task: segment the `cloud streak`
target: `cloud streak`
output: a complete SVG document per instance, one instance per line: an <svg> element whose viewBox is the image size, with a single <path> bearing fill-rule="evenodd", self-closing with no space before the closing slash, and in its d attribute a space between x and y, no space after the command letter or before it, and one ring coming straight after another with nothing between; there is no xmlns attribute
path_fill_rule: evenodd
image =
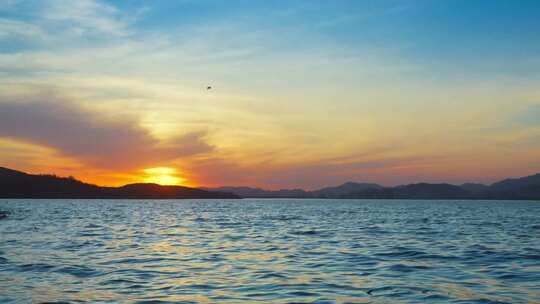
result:
<svg viewBox="0 0 540 304"><path fill-rule="evenodd" d="M122 14L116 7L99 1L87 0L69 1L69 2L54 0L45 1L41 16L45 20L51 22L61 23L72 27L72 31L81 35L92 32L117 36L123 36L127 35L127 23L122 20Z"/></svg>
<svg viewBox="0 0 540 304"><path fill-rule="evenodd" d="M50 92L45 94L10 97L0 96L0 137L8 138L53 148L66 155L80 160L84 163L102 168L119 169L133 169L165 162L180 158L212 151L214 147L205 142L205 132L200 131L188 133L181 136L164 141L156 138L147 130L140 126L136 118L128 116L122 113L104 113L84 107Z"/></svg>

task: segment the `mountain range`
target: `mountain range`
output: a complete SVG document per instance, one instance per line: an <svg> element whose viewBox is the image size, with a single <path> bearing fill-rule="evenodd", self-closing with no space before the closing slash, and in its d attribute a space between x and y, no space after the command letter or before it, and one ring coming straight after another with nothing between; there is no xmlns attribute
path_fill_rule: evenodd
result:
<svg viewBox="0 0 540 304"><path fill-rule="evenodd" d="M540 173L526 177L505 179L490 185L474 183L466 183L459 185L454 185L446 183L418 183L388 187L373 183L366 183L348 182L338 186L323 188L311 191L296 189L267 190L259 188L245 187L194 188L179 186L164 186L155 184L143 183L130 184L119 187L102 187L82 182L71 177L60 177L53 175L34 175L6 168L0 167L0 198L74 198L133 199L172 199L213 198L218 199L241 198L317 198L340 199L498 199L521 200L540 200Z"/></svg>
<svg viewBox="0 0 540 304"><path fill-rule="evenodd" d="M196 199L229 199L240 198L236 194L205 190L180 186L165 186L148 183L131 184L119 187L102 187L82 182L70 177L59 177L52 175L33 175L6 168L0 167L0 198L60 198L83 199Z"/></svg>
<svg viewBox="0 0 540 304"><path fill-rule="evenodd" d="M534 175L512 179L507 179L488 185L473 183L466 183L459 185L454 185L446 183L418 183L388 187L372 183L364 183L348 182L338 186L324 188L312 191L307 191L300 189L283 189L274 191L257 188L243 187L233 187L201 188L210 191L221 191L234 193L241 197L248 198L301 198L364 199L376 198L381 199L498 199L521 200L540 200L540 173Z"/></svg>

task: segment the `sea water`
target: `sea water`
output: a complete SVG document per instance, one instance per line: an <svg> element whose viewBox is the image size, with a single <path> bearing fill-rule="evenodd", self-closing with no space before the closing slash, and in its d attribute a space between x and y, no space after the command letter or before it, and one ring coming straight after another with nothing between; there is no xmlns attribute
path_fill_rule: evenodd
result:
<svg viewBox="0 0 540 304"><path fill-rule="evenodd" d="M0 199L0 209L12 213L0 222L0 303L82 302L97 303L352 303L540 303L540 202L522 201L358 200L256 200L18 200Z"/></svg>

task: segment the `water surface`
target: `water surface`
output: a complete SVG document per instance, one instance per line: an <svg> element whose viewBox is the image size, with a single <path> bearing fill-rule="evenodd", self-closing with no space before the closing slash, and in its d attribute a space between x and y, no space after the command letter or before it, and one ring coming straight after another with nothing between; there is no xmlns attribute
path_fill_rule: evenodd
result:
<svg viewBox="0 0 540 304"><path fill-rule="evenodd" d="M540 202L503 201L325 200L180 200L156 201L118 200L8 200L2 199L0 209L13 213L6 219L0 220L0 303L78 302L181 303L527 303L540 303Z"/></svg>

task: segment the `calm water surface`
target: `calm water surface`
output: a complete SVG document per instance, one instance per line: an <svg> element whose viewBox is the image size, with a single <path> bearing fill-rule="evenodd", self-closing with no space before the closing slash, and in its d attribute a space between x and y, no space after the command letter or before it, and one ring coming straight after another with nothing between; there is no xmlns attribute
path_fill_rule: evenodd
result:
<svg viewBox="0 0 540 304"><path fill-rule="evenodd" d="M540 202L468 201L298 200L248 200L230 201L208 200L149 201L75 200L0 200L0 210L12 211L11 216L0 221L0 303L78 302L191 303L480 303L540 303Z"/></svg>

